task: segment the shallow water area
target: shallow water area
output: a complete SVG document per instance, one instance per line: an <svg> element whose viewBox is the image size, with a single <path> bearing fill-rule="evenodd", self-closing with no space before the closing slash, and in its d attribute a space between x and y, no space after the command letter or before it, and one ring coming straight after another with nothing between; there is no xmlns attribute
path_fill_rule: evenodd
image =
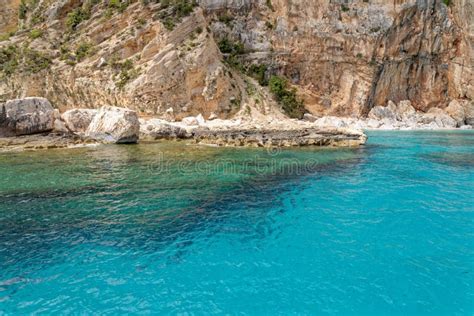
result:
<svg viewBox="0 0 474 316"><path fill-rule="evenodd" d="M0 314L61 313L104 313L203 314L242 313L246 314L437 315L471 315L474 311L474 131L414 132L369 132L369 143L362 148L342 149L319 148L285 149L217 148L172 142L123 146L106 145L94 147L0 154Z"/></svg>

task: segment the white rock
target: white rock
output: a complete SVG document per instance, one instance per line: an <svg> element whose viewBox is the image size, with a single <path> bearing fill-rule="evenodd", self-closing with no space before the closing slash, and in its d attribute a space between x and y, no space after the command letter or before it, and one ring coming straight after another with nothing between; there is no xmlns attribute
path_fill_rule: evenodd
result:
<svg viewBox="0 0 474 316"><path fill-rule="evenodd" d="M462 130L470 130L474 128L470 125L463 125L459 128Z"/></svg>
<svg viewBox="0 0 474 316"><path fill-rule="evenodd" d="M175 117L173 108L171 107L167 109L162 117L165 121L173 122L175 121Z"/></svg>
<svg viewBox="0 0 474 316"><path fill-rule="evenodd" d="M97 65L98 68L105 67L103 66L107 65L107 62L105 58L103 57L101 57L98 62Z"/></svg>
<svg viewBox="0 0 474 316"><path fill-rule="evenodd" d="M155 140L158 139L165 139L186 138L190 136L187 132L185 128L180 127L163 120L158 119L142 120L141 122L140 129L140 138L146 138Z"/></svg>
<svg viewBox="0 0 474 316"><path fill-rule="evenodd" d="M86 136L90 137L94 139L109 143L135 143L139 140L140 123L136 112L128 109L110 106L104 106L97 113L92 120L86 132Z"/></svg>
<svg viewBox="0 0 474 316"><path fill-rule="evenodd" d="M317 126L326 127L330 127L343 128L348 127L348 125L343 118L336 117L330 116L326 116L316 120L314 123Z"/></svg>
<svg viewBox="0 0 474 316"><path fill-rule="evenodd" d="M95 115L96 115L98 111L93 109L73 109L67 111L63 113L61 117L64 122L66 126L71 132L78 133L82 133L86 132L86 131Z"/></svg>
<svg viewBox="0 0 474 316"><path fill-rule="evenodd" d="M218 118L217 114L216 114L213 112L212 112L209 117L208 120L214 120Z"/></svg>
<svg viewBox="0 0 474 316"><path fill-rule="evenodd" d="M452 100L449 104L447 108L445 109L446 113L452 117L457 123L457 126L461 126L464 125L466 119L466 115L464 107L456 100Z"/></svg>
<svg viewBox="0 0 474 316"><path fill-rule="evenodd" d="M195 117L191 116L189 117L187 117L183 118L181 122L186 126L195 126L199 125L199 123Z"/></svg>
<svg viewBox="0 0 474 316"><path fill-rule="evenodd" d="M428 112L421 116L420 117L418 122L424 124L433 126L433 122L434 123L439 127L437 128L454 128L457 126L457 122L443 110L438 108L431 108Z"/></svg>
<svg viewBox="0 0 474 316"><path fill-rule="evenodd" d="M409 100L404 100L406 101L400 101L396 108L397 119L402 121L411 119L416 115L416 111Z"/></svg>
<svg viewBox="0 0 474 316"><path fill-rule="evenodd" d="M371 129L379 128L381 126L381 122L377 120L373 119L368 119L366 123L367 128L373 128Z"/></svg>
<svg viewBox="0 0 474 316"><path fill-rule="evenodd" d="M65 124L65 122L60 119L55 119L54 122L54 132L67 134L69 131Z"/></svg>
<svg viewBox="0 0 474 316"><path fill-rule="evenodd" d="M396 107L392 102L389 106L385 107L381 106L377 106L373 107L369 113L368 117L371 119L379 120L388 119L393 121L397 120Z"/></svg>
<svg viewBox="0 0 474 316"><path fill-rule="evenodd" d="M389 100L386 107L387 109L393 112L396 112L397 110L397 106L393 101Z"/></svg>
<svg viewBox="0 0 474 316"><path fill-rule="evenodd" d="M196 116L196 119L198 123L198 125L205 125L206 122L203 116L201 115L203 114L198 114L200 115Z"/></svg>
<svg viewBox="0 0 474 316"><path fill-rule="evenodd" d="M51 104L47 99L38 97L27 97L29 98L11 100L7 101L5 105L7 120L12 123L13 133L17 135L24 135L45 132L53 130L54 126L54 110Z"/></svg>

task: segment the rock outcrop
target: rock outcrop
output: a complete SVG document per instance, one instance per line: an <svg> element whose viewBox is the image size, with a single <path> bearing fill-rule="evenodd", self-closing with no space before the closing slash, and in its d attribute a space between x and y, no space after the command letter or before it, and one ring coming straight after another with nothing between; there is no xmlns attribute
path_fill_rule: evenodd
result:
<svg viewBox="0 0 474 316"><path fill-rule="evenodd" d="M328 129L308 128L306 129L280 130L265 129L257 130L234 129L236 130L218 130L198 129L193 132L193 137L195 141L201 144L207 144L219 146L240 147L240 146L257 147L282 147L321 146L344 147L356 147L365 144L367 139L366 135L360 131L347 129Z"/></svg>
<svg viewBox="0 0 474 316"><path fill-rule="evenodd" d="M64 112L61 116L62 120L64 121L66 126L71 132L76 133L85 133L93 119L97 113L97 110L91 109L74 109Z"/></svg>
<svg viewBox="0 0 474 316"><path fill-rule="evenodd" d="M186 131L186 129L172 124L166 121L158 119L151 119L149 120L141 120L140 125L140 139L147 140L169 139L168 140L191 138L191 134Z"/></svg>
<svg viewBox="0 0 474 316"><path fill-rule="evenodd" d="M140 123L136 112L128 109L109 106L103 106L97 113L92 120L86 132L86 136L96 140L108 143L115 143L119 144L124 143L135 143L139 140Z"/></svg>
<svg viewBox="0 0 474 316"><path fill-rule="evenodd" d="M454 100L450 102L449 106L445 109L447 114L453 118L456 122L458 127L465 125L466 119L466 111L465 107L460 104L461 103L456 100Z"/></svg>
<svg viewBox="0 0 474 316"><path fill-rule="evenodd" d="M5 136L14 135L26 135L51 131L54 127L54 109L49 101L45 98L29 97L29 98L10 100L1 108L2 116L0 124L2 124L3 133Z"/></svg>

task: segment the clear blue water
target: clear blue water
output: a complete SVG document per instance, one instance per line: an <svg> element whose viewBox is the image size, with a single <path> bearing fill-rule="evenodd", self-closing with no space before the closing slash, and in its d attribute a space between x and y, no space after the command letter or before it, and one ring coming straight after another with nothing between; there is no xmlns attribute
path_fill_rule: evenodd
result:
<svg viewBox="0 0 474 316"><path fill-rule="evenodd" d="M294 314L331 315L474 315L474 133L470 132L378 132L370 134L369 145L360 149L293 149L271 152L261 149L220 149L172 143L131 146L103 146L95 148L0 154L0 314L212 314L289 315Z"/></svg>

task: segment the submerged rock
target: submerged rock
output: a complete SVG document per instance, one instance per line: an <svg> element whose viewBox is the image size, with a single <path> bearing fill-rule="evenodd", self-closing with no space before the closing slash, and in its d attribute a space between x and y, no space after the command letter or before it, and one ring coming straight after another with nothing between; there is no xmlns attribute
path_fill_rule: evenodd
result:
<svg viewBox="0 0 474 316"><path fill-rule="evenodd" d="M2 123L3 134L18 135L27 135L51 131L54 127L54 110L50 102L46 98L32 97L12 100L7 101L3 108L5 108L3 116L5 116Z"/></svg>
<svg viewBox="0 0 474 316"><path fill-rule="evenodd" d="M104 106L97 113L92 120L86 132L86 136L98 140L108 143L136 143L139 138L140 125L137 113L129 109L110 106Z"/></svg>
<svg viewBox="0 0 474 316"><path fill-rule="evenodd" d="M67 111L63 113L61 117L65 123L67 128L72 132L77 133L85 133L97 112L97 110L89 109L73 109Z"/></svg>

